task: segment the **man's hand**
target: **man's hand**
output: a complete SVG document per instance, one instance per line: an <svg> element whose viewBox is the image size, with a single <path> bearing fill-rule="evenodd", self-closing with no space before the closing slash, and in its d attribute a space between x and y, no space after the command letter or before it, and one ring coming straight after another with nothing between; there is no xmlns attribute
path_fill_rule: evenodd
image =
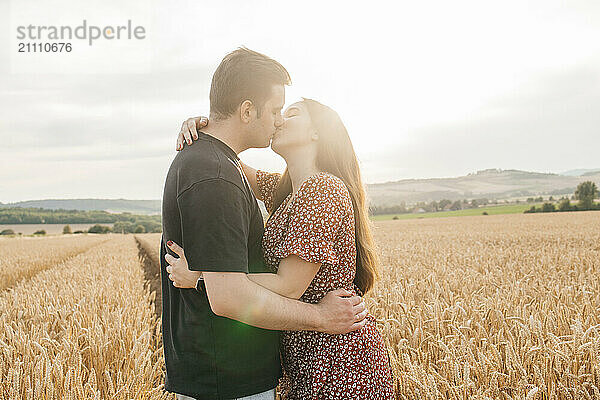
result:
<svg viewBox="0 0 600 400"><path fill-rule="evenodd" d="M360 329L366 324L367 311L363 299L359 296L353 296L351 292L343 289L339 289L330 292L325 295L317 305L319 312L322 317L322 323L319 331L331 334L341 334L346 333Z"/></svg>
<svg viewBox="0 0 600 400"><path fill-rule="evenodd" d="M173 283L174 286L178 288L195 288L198 279L202 276L202 272L189 270L187 261L185 257L184 250L177 244L171 241L167 241L167 246L180 257L177 258L167 253L165 259L169 265L167 266L166 270L169 274L169 278Z"/></svg>
<svg viewBox="0 0 600 400"><path fill-rule="evenodd" d="M183 149L185 143L192 146L193 140L198 140L198 135L197 131L207 126L208 124L208 117L199 116L201 117L189 118L185 121L183 123L178 136L176 150L179 151Z"/></svg>

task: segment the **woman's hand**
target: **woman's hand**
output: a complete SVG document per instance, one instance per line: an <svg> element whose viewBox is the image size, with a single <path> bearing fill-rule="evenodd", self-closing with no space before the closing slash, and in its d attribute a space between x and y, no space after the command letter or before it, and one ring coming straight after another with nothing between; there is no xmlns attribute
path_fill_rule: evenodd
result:
<svg viewBox="0 0 600 400"><path fill-rule="evenodd" d="M208 124L208 117L199 116L201 117L190 118L183 122L182 126L177 139L177 143L176 150L178 151L182 150L185 142L189 145L192 145L193 141L198 139L197 131L207 126Z"/></svg>
<svg viewBox="0 0 600 400"><path fill-rule="evenodd" d="M168 265L166 269L169 278L173 283L174 286L178 288L195 288L198 279L202 276L202 272L189 270L187 261L185 257L184 250L177 244L171 241L167 241L167 246L180 257L177 258L167 253L165 259L169 265Z"/></svg>

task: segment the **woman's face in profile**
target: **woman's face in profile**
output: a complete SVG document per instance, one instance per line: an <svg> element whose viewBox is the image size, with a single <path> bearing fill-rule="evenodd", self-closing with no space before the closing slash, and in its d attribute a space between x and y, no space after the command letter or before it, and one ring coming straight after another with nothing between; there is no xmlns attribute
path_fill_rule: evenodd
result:
<svg viewBox="0 0 600 400"><path fill-rule="evenodd" d="M283 123L280 129L278 129L273 138L271 144L273 151L281 155L287 154L291 151L300 149L311 143L311 135L314 130L312 126L311 119L307 109L303 102L298 102L289 106L283 113Z"/></svg>

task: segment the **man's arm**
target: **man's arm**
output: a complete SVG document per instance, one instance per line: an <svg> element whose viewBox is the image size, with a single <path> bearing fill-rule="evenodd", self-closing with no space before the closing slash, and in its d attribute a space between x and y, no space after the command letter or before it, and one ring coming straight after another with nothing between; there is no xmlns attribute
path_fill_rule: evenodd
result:
<svg viewBox="0 0 600 400"><path fill-rule="evenodd" d="M333 334L345 333L362 328L367 321L363 318L366 314L364 304L359 296L351 297L351 293L342 289L331 292L318 304L305 303L284 297L272 292L249 280L245 273L229 273L203 272L208 298L212 309L215 314L237 320L247 324L267 329L280 330L309 330L325 332Z"/></svg>
<svg viewBox="0 0 600 400"><path fill-rule="evenodd" d="M366 322L366 310L363 300L358 296L352 296L350 292L340 289L330 292L317 304L309 304L281 296L251 281L246 273L230 272L202 272L190 270L183 249L174 242L167 242L168 247L179 256L178 258L166 253L165 258L168 263L167 271L176 288L195 288L197 279L201 276L204 278L208 299L212 310L215 314L237 320L261 328L277 330L314 330L334 334L345 333L362 328Z"/></svg>

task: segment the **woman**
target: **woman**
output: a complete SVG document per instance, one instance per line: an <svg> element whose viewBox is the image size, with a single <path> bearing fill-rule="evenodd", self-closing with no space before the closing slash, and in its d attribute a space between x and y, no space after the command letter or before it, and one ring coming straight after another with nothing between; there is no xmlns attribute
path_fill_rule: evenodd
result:
<svg viewBox="0 0 600 400"><path fill-rule="evenodd" d="M270 215L263 236L263 252L265 260L276 274L249 274L250 279L276 293L315 304L329 291L341 288L363 295L371 288L378 274L376 257L370 230L364 189L356 156L346 129L336 112L314 100L304 99L285 109L283 126L272 138L271 148L286 160L287 168L282 175L257 170L242 164L246 176L257 198L263 200ZM368 314L366 325L361 330L341 335L334 335L309 331L283 331L281 338L281 351L284 374L280 386L284 399L393 399L392 376L385 344L376 327L375 318ZM180 133L178 149L182 147L184 138Z"/></svg>

